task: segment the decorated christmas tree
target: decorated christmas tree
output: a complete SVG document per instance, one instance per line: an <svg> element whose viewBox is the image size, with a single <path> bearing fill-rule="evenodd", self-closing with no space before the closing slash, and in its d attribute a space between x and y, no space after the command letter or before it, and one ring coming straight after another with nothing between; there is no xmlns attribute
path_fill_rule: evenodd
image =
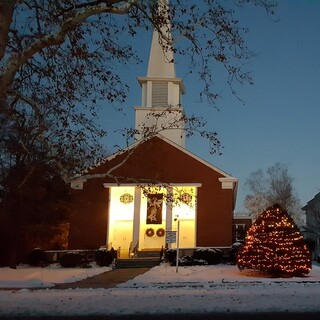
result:
<svg viewBox="0 0 320 320"><path fill-rule="evenodd" d="M252 269L262 271L274 276L302 276L308 274L311 269L311 255L304 241L303 237L295 223L285 210L278 205L274 205L261 213L248 231L246 237L245 244L238 254L237 259L237 265L240 270L247 269Z"/></svg>

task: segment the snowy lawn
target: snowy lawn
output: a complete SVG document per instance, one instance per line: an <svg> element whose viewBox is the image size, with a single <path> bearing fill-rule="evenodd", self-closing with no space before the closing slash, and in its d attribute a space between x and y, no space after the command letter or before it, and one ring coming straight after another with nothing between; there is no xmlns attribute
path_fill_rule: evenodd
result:
<svg viewBox="0 0 320 320"><path fill-rule="evenodd" d="M99 267L92 263L92 268L61 268L60 264L53 264L45 268L40 268L30 267L26 265L21 265L16 269L4 268L0 268L0 288L40 288L51 287L58 283L71 283L111 270L109 267Z"/></svg>
<svg viewBox="0 0 320 320"><path fill-rule="evenodd" d="M175 267L164 265L151 269L150 271L112 289L72 289L68 290L40 289L0 290L0 316L64 316L147 314L214 312L291 312L320 312L320 269L319 264L315 264L310 274L303 278L268 278L259 273L247 271L241 273L236 266L222 265L202 267L180 267L177 274ZM69 282L108 270L107 268L78 269L47 268L43 269L23 268L16 270L0 268L0 287L7 287L17 281L30 289L35 283L51 285L56 282Z"/></svg>

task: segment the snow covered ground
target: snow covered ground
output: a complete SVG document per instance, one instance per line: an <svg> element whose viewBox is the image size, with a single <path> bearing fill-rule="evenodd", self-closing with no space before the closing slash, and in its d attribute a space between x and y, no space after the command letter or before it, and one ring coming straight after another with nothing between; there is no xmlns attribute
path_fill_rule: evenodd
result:
<svg viewBox="0 0 320 320"><path fill-rule="evenodd" d="M99 267L93 264L91 268L61 268L60 264L52 264L45 268L38 268L30 267L27 265L21 265L16 269L4 268L0 268L0 288L43 288L52 287L56 284L61 283L72 283L111 270L111 268L105 267Z"/></svg>
<svg viewBox="0 0 320 320"><path fill-rule="evenodd" d="M0 268L0 288L15 287L24 289L0 290L0 316L66 316L148 314L215 312L282 312L286 311L295 312L320 312L320 264L314 264L312 271L306 278L267 278L256 272L249 271L241 272L235 266L225 265L193 267L180 267L177 274L175 267L164 265L155 268L115 288L109 289L76 289L58 290L43 287L51 287L55 283L73 282L111 269L95 267L90 269L64 269L53 266L46 268L30 268L22 267L17 270L6 268Z"/></svg>

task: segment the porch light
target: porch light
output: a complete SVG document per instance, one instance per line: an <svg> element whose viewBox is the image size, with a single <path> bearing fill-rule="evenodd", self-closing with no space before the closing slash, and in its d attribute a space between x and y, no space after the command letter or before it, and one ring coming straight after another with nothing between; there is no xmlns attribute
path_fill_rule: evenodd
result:
<svg viewBox="0 0 320 320"><path fill-rule="evenodd" d="M120 196L120 202L126 204L133 202L133 196L128 193L124 193L124 194Z"/></svg>

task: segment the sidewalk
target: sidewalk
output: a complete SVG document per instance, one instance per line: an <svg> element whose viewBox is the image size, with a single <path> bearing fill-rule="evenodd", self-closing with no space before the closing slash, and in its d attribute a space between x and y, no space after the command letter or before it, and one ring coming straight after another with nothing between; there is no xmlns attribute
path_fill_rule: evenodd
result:
<svg viewBox="0 0 320 320"><path fill-rule="evenodd" d="M151 268L126 268L122 269L117 269L110 271L79 281L71 283L67 283L57 284L50 289L64 289L87 288L91 288L93 289L104 288L104 289L116 287L118 284L127 282L127 281L132 279L141 274L147 272Z"/></svg>

